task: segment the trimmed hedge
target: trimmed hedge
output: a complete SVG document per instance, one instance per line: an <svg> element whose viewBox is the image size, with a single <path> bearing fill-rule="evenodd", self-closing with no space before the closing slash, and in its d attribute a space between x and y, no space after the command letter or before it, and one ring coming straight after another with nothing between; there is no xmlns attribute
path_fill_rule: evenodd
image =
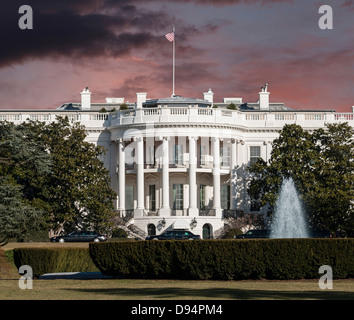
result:
<svg viewBox="0 0 354 320"><path fill-rule="evenodd" d="M98 269L90 258L89 249L85 248L17 248L13 250L14 263L18 269L22 265L28 265L32 267L34 277L47 273L66 272L83 272L98 271Z"/></svg>
<svg viewBox="0 0 354 320"><path fill-rule="evenodd" d="M311 279L320 278L319 269L322 264L332 266L334 278L347 278L354 277L354 239L268 239L266 240L214 240L192 241L149 241L110 243L90 243L90 254L92 259L101 272L108 275L132 278L204 279L225 280L262 279L301 279L306 278Z"/></svg>

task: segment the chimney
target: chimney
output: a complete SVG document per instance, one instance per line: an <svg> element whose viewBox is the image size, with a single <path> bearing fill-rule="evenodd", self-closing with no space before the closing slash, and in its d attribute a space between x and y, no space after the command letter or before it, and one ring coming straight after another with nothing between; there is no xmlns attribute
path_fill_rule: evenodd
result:
<svg viewBox="0 0 354 320"><path fill-rule="evenodd" d="M84 110L90 110L91 106L91 93L88 88L87 86L81 93L81 109Z"/></svg>
<svg viewBox="0 0 354 320"><path fill-rule="evenodd" d="M204 96L204 100L208 101L209 102L213 105L213 97L214 93L210 90L212 89L209 89L208 92L204 92L203 94Z"/></svg>
<svg viewBox="0 0 354 320"><path fill-rule="evenodd" d="M267 91L268 85L269 84L265 84L265 85L266 86L261 88L261 92L259 92L259 104L260 110L269 110L269 96L270 92Z"/></svg>
<svg viewBox="0 0 354 320"><path fill-rule="evenodd" d="M146 102L147 93L136 93L137 96L136 109L141 109L144 102Z"/></svg>

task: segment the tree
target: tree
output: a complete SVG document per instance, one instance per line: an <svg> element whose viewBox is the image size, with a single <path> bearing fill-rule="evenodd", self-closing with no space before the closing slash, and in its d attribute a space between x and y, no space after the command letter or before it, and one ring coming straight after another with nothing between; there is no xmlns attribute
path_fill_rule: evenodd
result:
<svg viewBox="0 0 354 320"><path fill-rule="evenodd" d="M0 232L0 236L1 242L6 244L10 238L18 238L19 236L23 236L29 231L41 228L43 225L43 212L30 204L30 202L25 199L22 192L23 187L16 184L1 177L0 180L0 223L1 227Z"/></svg>
<svg viewBox="0 0 354 320"><path fill-rule="evenodd" d="M280 133L279 138L274 140L271 158L268 164L262 158L249 169L253 175L248 192L253 198L260 199L262 205L268 204L272 207L275 203L283 177L292 177L296 184L307 208L311 223L315 228L325 228L334 232L339 230L347 233L354 229L353 205L354 193L354 143L353 139L354 131L347 123L341 124L328 124L325 129L317 129L311 133L302 129L299 125L286 125Z"/></svg>
<svg viewBox="0 0 354 320"><path fill-rule="evenodd" d="M42 202L38 196L42 183L47 175L50 171L51 162L48 154L44 149L43 145L33 140L31 131L23 127L16 126L12 123L0 122L0 227L0 236L4 242L11 238L17 238L21 235L24 236L27 232L43 226L44 216L42 209Z"/></svg>
<svg viewBox="0 0 354 320"><path fill-rule="evenodd" d="M237 106L233 103L231 103L227 105L227 109L233 110L237 110Z"/></svg>
<svg viewBox="0 0 354 320"><path fill-rule="evenodd" d="M333 231L337 230L346 233L354 231L354 139L354 129L346 123L336 125L328 124L326 130L322 129L316 130L312 135L318 149L319 154L318 161L313 164L315 168L314 172L315 178L315 184L308 189L307 203L311 211L313 220L317 223L319 227L326 227Z"/></svg>
<svg viewBox="0 0 354 320"><path fill-rule="evenodd" d="M125 103L124 103L120 105L120 109L118 110L125 110L129 109L129 106Z"/></svg>
<svg viewBox="0 0 354 320"><path fill-rule="evenodd" d="M47 177L42 195L48 213L47 220L56 235L65 227L68 229L76 227L85 228L91 228L101 232L105 231L114 213L112 200L116 198L116 194L110 187L110 179L107 170L100 159L104 153L104 148L85 141L86 133L84 126L77 123L70 124L68 118L57 117L57 121L47 125L32 122L27 124L45 146L51 158L52 164L51 174Z"/></svg>
<svg viewBox="0 0 354 320"><path fill-rule="evenodd" d="M0 176L12 176L16 182L27 187L25 191L29 197L34 197L31 192L38 180L46 175L50 172L51 162L50 157L45 149L44 145L35 139L32 131L28 128L24 126L15 126L14 124L6 122L0 122Z"/></svg>

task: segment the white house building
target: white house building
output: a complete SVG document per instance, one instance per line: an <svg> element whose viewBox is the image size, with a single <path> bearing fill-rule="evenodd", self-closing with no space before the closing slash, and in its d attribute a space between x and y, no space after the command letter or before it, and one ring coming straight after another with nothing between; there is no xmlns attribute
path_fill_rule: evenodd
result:
<svg viewBox="0 0 354 320"><path fill-rule="evenodd" d="M55 110L0 110L0 122L5 120L20 123L29 119L47 122L55 121L56 116L68 116L71 121L78 121L86 127L88 135L87 141L106 147L107 153L102 160L110 173L112 187L118 194L115 204L116 212L147 234L160 233L167 229L188 229L204 238L216 237L224 225L224 220L228 214L239 212L262 212L257 202L249 198L246 190L249 180L247 166L261 157L267 162L270 158L272 143L284 125L294 123L300 125L305 129L312 130L323 126L327 123L347 122L354 127L354 106L353 113L337 113L331 110L293 110L280 103L270 103L267 85L259 91L259 101L255 103L243 103L242 98L225 98L219 103L213 102L213 93L210 89L203 93L202 99L191 99L177 96L161 99L147 99L147 93L137 93L136 103L125 103L124 98L106 98L106 103L92 103L90 90L86 87L81 93L81 103L67 103Z"/></svg>

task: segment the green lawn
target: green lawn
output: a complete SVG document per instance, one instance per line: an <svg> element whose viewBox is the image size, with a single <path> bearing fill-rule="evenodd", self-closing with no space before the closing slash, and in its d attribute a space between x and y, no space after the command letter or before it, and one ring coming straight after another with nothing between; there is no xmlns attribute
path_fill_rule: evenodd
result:
<svg viewBox="0 0 354 320"><path fill-rule="evenodd" d="M103 300L115 299L124 300L138 300L171 299L186 300L193 299L200 300L256 299L354 299L354 279L334 281L332 290L320 290L316 280L289 281L187 281L161 280L115 280L33 280L33 290L21 290L18 285L18 280L0 280L0 300L11 299L49 300L53 299L76 300Z"/></svg>

